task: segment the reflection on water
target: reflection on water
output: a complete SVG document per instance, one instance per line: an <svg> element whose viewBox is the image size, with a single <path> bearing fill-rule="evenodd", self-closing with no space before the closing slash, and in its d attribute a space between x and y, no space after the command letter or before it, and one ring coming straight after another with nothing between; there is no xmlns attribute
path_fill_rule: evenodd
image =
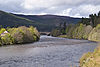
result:
<svg viewBox="0 0 100 67"><path fill-rule="evenodd" d="M60 38L47 36L41 36L41 38L39 42L31 43L32 44L18 45L4 47L0 47L0 67L66 67L75 66L73 65L78 66L79 62L79 59L82 55L83 54L90 51L93 51L96 46L97 46L96 43L85 40L81 40L69 39Z"/></svg>

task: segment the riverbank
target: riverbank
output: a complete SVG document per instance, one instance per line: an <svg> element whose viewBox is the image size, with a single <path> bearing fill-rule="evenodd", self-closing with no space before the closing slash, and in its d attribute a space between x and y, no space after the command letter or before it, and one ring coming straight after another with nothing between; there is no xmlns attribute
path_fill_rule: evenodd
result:
<svg viewBox="0 0 100 67"><path fill-rule="evenodd" d="M99 23L96 27L92 28L89 24L88 26L81 24L77 24L75 25L70 25L66 27L66 32L65 33L67 34L62 34L62 32L58 29L56 29L51 32L51 36L58 37L60 37L72 39L82 39L86 40L99 42L100 40L100 35L99 37L100 33L100 25Z"/></svg>
<svg viewBox="0 0 100 67"><path fill-rule="evenodd" d="M100 67L100 46L99 46L93 51L95 52L89 52L83 55L80 59L80 67Z"/></svg>
<svg viewBox="0 0 100 67"><path fill-rule="evenodd" d="M100 42L100 35L99 37L100 33L100 21L99 23L100 19L100 12L97 13L99 14L93 14L89 15L89 18L82 18L81 21L80 21L76 24L67 24L66 22L62 23L59 24L58 27L57 27L51 31L51 35L56 37L59 36L66 35L66 38L77 39L83 39L87 40Z"/></svg>

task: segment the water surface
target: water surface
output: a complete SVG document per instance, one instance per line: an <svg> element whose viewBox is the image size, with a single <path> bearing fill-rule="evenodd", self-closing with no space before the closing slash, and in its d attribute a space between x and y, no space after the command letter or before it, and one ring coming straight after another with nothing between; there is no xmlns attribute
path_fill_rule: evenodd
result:
<svg viewBox="0 0 100 67"><path fill-rule="evenodd" d="M79 60L82 55L87 52L90 52L94 50L94 47L95 49L97 45L96 44L98 43L87 41L89 40L80 40L70 39L60 38L48 36L41 36L40 40L39 42L31 43L32 44L18 45L8 46L0 47L0 67L67 67L74 66L74 65L78 67L79 63Z"/></svg>

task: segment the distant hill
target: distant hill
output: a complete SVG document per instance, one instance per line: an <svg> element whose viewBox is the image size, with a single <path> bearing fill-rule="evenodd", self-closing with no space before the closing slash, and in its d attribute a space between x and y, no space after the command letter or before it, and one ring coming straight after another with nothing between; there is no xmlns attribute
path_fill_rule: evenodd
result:
<svg viewBox="0 0 100 67"><path fill-rule="evenodd" d="M24 26L22 25L27 26L32 26L30 25L37 27L38 30L41 31L47 31L47 32L52 30L52 29L56 27L61 23L65 22L69 24L75 24L80 21L80 18L74 18L66 16L62 16L52 15L22 15L9 13L2 11L0 11L0 25L3 25L1 26L6 27L11 26L9 27L18 26Z"/></svg>
<svg viewBox="0 0 100 67"><path fill-rule="evenodd" d="M12 14L2 11L0 11L0 25L4 26L2 27L6 27L11 26L9 27L18 26L22 26L23 25L28 26L34 24L32 23L36 23L26 18L16 16Z"/></svg>
<svg viewBox="0 0 100 67"><path fill-rule="evenodd" d="M26 18L39 23L42 25L39 26L39 30L41 27L41 30L48 31L52 31L50 30L56 27L61 23L67 22L65 23L70 24L74 24L78 23L81 19L80 18L76 18L65 16L51 15L24 15L14 14L17 16ZM48 30L45 29L48 28Z"/></svg>

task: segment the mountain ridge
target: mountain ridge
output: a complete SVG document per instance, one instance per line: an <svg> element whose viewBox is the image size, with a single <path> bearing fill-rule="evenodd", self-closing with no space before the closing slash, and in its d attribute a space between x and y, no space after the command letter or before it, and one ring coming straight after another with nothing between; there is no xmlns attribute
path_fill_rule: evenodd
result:
<svg viewBox="0 0 100 67"><path fill-rule="evenodd" d="M41 31L50 31L55 28L61 23L67 22L65 23L70 24L75 24L81 20L81 18L75 18L67 16L63 16L53 15L29 15L15 14L9 13L2 11L0 11L0 18L1 22L0 20L0 25L4 26L2 27L6 27L11 26L9 27L14 26L24 26L22 25L27 26L32 26L30 25L37 27L38 30Z"/></svg>

